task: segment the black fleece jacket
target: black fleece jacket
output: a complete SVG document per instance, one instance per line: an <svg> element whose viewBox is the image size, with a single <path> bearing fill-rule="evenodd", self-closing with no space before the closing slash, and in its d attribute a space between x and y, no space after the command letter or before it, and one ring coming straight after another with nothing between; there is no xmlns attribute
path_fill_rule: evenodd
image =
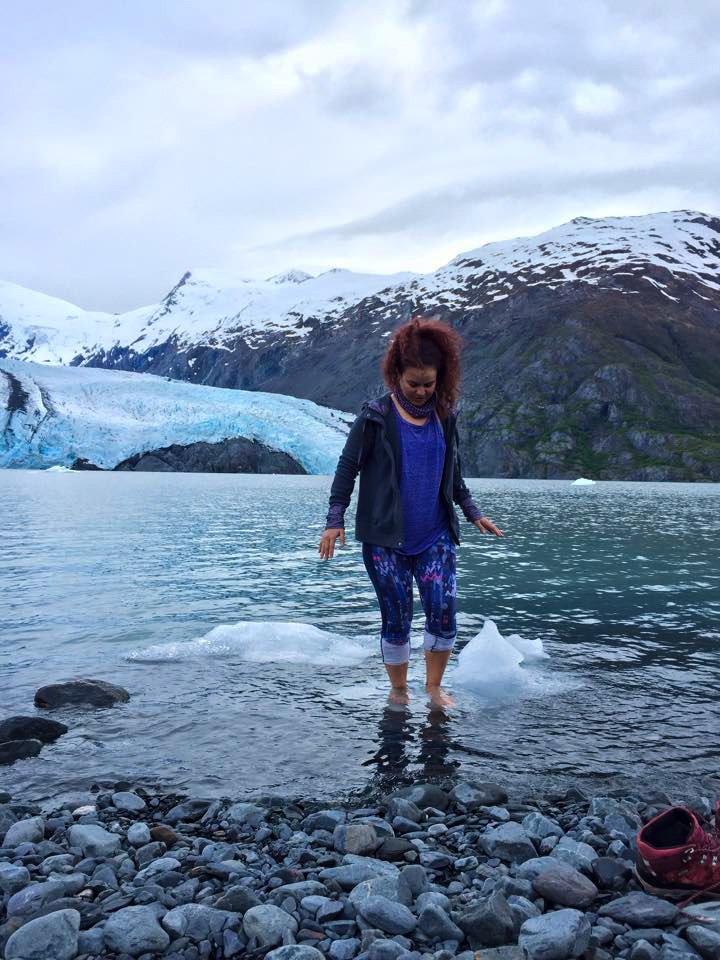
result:
<svg viewBox="0 0 720 960"><path fill-rule="evenodd" d="M349 433L337 467L331 488L327 527L344 527L342 516L350 502L356 478L360 472L360 481L355 526L355 539L392 548L402 546L403 538L402 502L400 488L401 466L401 445L390 393L364 404ZM458 519L453 505L458 503L469 522L483 515L475 504L462 476L455 414L450 414L442 423L446 448L440 492L441 501L447 509L450 534L457 545L460 541Z"/></svg>

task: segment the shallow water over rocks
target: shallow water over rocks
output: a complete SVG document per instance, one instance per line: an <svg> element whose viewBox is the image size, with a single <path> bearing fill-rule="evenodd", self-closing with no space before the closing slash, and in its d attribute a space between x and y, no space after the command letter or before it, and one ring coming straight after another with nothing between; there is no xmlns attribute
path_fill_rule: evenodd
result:
<svg viewBox="0 0 720 960"><path fill-rule="evenodd" d="M720 594L720 485L606 483L573 488L567 481L469 481L479 503L507 535L494 539L465 524L458 556L459 649L494 624L499 639L486 646L487 670L464 671L455 654L446 675L458 707L446 712L431 708L422 689L421 613L417 599L409 707L388 705L377 640L379 616L357 543L353 541L330 562L318 561L317 548L329 486L328 477L0 472L0 502L3 508L3 562L0 568L2 716L35 712L32 697L39 686L76 676L97 677L127 688L132 699L110 709L64 709L51 711L70 731L35 756L1 769L0 783L15 795L37 798L111 779L159 784L205 796L242 796L264 791L322 797L415 777L475 776L537 789L574 782L595 789L660 783L679 792L717 790L720 748L717 707ZM548 658L514 662L503 645L512 635L542 647Z"/></svg>

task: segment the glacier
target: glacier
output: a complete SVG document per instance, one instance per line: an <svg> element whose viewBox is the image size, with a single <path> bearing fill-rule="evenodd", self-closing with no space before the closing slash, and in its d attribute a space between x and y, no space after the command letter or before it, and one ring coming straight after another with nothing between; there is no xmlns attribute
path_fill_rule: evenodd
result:
<svg viewBox="0 0 720 960"><path fill-rule="evenodd" d="M353 416L309 401L278 394L201 386L154 375L83 367L66 367L0 358L0 467L45 469L55 466L69 466L80 457L108 470L132 455L176 444L185 445L200 441L213 443L238 436L254 440L294 457L309 474L333 474Z"/></svg>

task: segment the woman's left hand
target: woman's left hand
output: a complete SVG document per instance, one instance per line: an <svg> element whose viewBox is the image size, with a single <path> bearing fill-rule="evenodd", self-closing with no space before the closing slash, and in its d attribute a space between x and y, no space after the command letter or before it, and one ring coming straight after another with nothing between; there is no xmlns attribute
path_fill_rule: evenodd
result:
<svg viewBox="0 0 720 960"><path fill-rule="evenodd" d="M487 517L482 517L472 522L483 533L487 531L499 537L504 536L503 532Z"/></svg>

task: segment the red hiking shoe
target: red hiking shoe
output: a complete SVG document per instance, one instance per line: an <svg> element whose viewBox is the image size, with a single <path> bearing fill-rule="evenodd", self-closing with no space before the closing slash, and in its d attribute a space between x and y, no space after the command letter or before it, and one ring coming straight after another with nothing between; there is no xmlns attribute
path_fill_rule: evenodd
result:
<svg viewBox="0 0 720 960"><path fill-rule="evenodd" d="M647 892L662 897L690 901L701 895L711 899L720 899L720 800L715 807L715 824L709 829L705 828L697 814L691 809L677 806L669 808L651 819L637 834L636 877Z"/></svg>

